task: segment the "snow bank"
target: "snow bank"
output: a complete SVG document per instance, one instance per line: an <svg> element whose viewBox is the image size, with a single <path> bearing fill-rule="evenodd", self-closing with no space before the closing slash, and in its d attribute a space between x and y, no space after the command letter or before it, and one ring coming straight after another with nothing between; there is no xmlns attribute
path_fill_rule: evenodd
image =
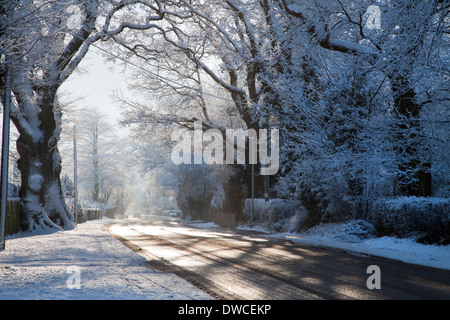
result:
<svg viewBox="0 0 450 320"><path fill-rule="evenodd" d="M101 229L112 220L96 220L78 225L74 230L42 235L33 234L31 238L29 233L20 233L8 238L6 242L6 250L0 253L0 299L85 299L90 300L95 299L122 300L131 299L135 300L152 299L159 300L182 299L208 299L212 298L184 280L172 274L167 274L147 268L145 258L135 253ZM79 270L80 288L69 289L68 285L76 274L73 270Z"/></svg>
<svg viewBox="0 0 450 320"><path fill-rule="evenodd" d="M327 223L316 226L304 232L291 232L277 233L266 229L268 236L285 239L296 242L310 245L336 248L360 254L366 254L388 258L414 264L443 269L450 270L450 245L445 246L441 245L427 245L416 242L414 238L380 237L375 236L376 232L374 226L367 222L362 220L353 220L346 223ZM254 229L247 226L244 225L237 227L241 229ZM261 226L255 229L261 232Z"/></svg>
<svg viewBox="0 0 450 320"><path fill-rule="evenodd" d="M270 236L283 238L302 243L342 249L354 252L369 254L399 260L405 262L450 270L450 246L444 239L450 240L450 199L404 197L380 199L372 205L369 221L359 219L351 220L345 223L323 223L302 232L302 224L309 214L299 202L276 199L271 200L266 204L263 199L254 199L254 216L252 221L251 214L251 199L246 200L244 210L245 221L237 229L251 230L268 233Z"/></svg>

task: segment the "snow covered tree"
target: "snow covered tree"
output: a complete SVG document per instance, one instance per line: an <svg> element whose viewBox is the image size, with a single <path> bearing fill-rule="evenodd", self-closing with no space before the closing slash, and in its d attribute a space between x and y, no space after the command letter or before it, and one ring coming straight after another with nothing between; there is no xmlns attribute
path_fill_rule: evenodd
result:
<svg viewBox="0 0 450 320"><path fill-rule="evenodd" d="M137 57L143 61L142 66L151 72L139 72L133 87L154 96L162 96L169 103L135 103L125 100L128 110L127 123L165 122L176 123L193 129L193 122L199 119L203 121L203 130L215 128L221 131L226 139L225 128L266 129L271 125L276 126L276 122L270 122L271 109L278 104L277 93L267 74L272 72L283 72L289 63L289 51L284 51L289 40L285 35L289 20L282 18L283 14L279 1L180 1L171 12L183 12L174 17L168 15L162 24L143 34L131 32L113 38L124 49L120 54L127 59ZM247 166L241 167L243 180L250 195L251 167L246 156ZM255 179L257 197L263 194L263 176L257 175ZM259 163L254 170L259 173Z"/></svg>
<svg viewBox="0 0 450 320"><path fill-rule="evenodd" d="M79 172L79 178L85 188L90 190L90 197L93 201L107 203L107 195L111 193L113 185L117 184L121 176L120 163L121 158L125 158L126 154L122 154L123 150L118 136L114 134L114 128L108 121L106 115L92 108L88 108L79 112L76 121L77 125Z"/></svg>
<svg viewBox="0 0 450 320"><path fill-rule="evenodd" d="M377 94L384 94L387 104L392 106L392 115L396 118L392 124L385 123L393 133L391 141L395 152L397 192L401 194L427 196L431 196L431 161L422 155L427 152L421 148L423 133L420 124L422 104L419 97L418 80L426 74L434 74L435 81L443 76L448 70L442 67L442 59L446 57L444 52L436 53L441 50L445 26L444 18L448 13L449 5L441 1L388 1L374 5L378 9L378 25L375 29L368 24L369 18L367 14L370 2L338 1L323 6L319 4L315 7L308 6L304 1L283 1L287 12L304 24L305 33L319 46L328 50L359 57L359 66L366 66L365 71L374 74L374 80L380 83ZM443 73L439 76L435 70L439 70ZM436 63L430 60L432 54ZM385 92L387 82L389 93Z"/></svg>
<svg viewBox="0 0 450 320"><path fill-rule="evenodd" d="M89 0L83 1L72 0L42 1L1 1L2 22L1 33L2 54L8 57L8 63L2 70L2 89L4 85L4 73L7 67L11 73L14 101L11 112L11 118L20 135L17 141L17 148L20 156L19 167L21 172L22 228L30 230L38 228L61 228L69 229L73 227L72 216L64 202L60 181L61 161L58 146L61 124L60 120L62 112L57 101L58 89L76 68L87 52L91 44L101 40L105 40L120 33L125 29L133 28L142 30L150 28L153 22L164 18L164 11L160 1L126 1L122 2ZM136 10L140 13L134 16L132 22L125 22L121 19L123 11ZM12 22L6 25L3 21Z"/></svg>
<svg viewBox="0 0 450 320"><path fill-rule="evenodd" d="M432 103L440 115L446 114L448 102L433 97L429 92L445 90L448 72L445 62L447 55L444 17L448 14L449 5L440 1L388 1L377 4L380 24L375 28L367 24L370 1L317 1L314 7L305 1L283 1L286 12L294 19L290 31L297 34L296 50L292 70L298 71L290 76L275 74L284 110L275 114L284 124L286 138L283 153L286 157L279 189L286 196L302 197L309 210L320 220L350 214L349 201L355 196L364 201L385 195L403 195L430 196L432 192L431 174L438 171L445 177L442 160L432 154L430 144L444 147L445 135L441 130L438 138L430 132L429 126L440 127L426 120L432 115L431 109L423 110L425 103ZM360 202L359 213L368 209L362 208Z"/></svg>

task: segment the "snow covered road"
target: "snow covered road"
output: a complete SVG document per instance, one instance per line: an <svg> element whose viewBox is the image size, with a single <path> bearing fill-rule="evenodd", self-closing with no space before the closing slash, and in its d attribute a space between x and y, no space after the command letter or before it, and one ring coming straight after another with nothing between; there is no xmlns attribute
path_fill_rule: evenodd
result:
<svg viewBox="0 0 450 320"><path fill-rule="evenodd" d="M214 296L227 299L282 299L450 299L450 271L440 270L407 264L382 258L340 250L316 247L276 238L252 231L223 229L219 228L196 228L194 224L184 224L175 220L155 218L150 221L125 221L110 226L110 231L122 239L127 245L146 257L151 265L176 274L187 279ZM381 290L368 285L376 282L372 272L367 273L371 266L377 266L381 273L379 280Z"/></svg>
<svg viewBox="0 0 450 320"><path fill-rule="evenodd" d="M294 243L307 240L290 235L271 235L251 230L238 230L224 229L208 223L187 223L174 220L157 221L97 220L79 224L75 230L40 235L20 233L7 239L5 251L0 252L0 300L17 299L40 299L171 300L200 300L216 298L253 299L319 299L328 298L387 299L391 298L430 299L441 298L450 299L450 272L446 270L437 270L369 256L363 253L350 253L344 251L355 250L356 242L341 244L339 249L318 248L304 243ZM366 273L367 267L375 264L381 267L381 290L369 290L365 284L370 275ZM126 240L127 246L111 236L106 228L109 224L108 231ZM313 237L312 245L324 245ZM423 255L419 262L424 261L426 256L422 248L419 252ZM443 262L447 261L446 255L438 259ZM443 247L441 253L446 253L447 248Z"/></svg>

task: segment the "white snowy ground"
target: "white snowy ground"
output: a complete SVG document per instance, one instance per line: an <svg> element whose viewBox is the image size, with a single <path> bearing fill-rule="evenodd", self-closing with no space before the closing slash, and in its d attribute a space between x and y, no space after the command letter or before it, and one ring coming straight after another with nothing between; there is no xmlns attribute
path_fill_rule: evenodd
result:
<svg viewBox="0 0 450 320"><path fill-rule="evenodd" d="M75 300L79 299L88 300L141 300L145 299L158 300L190 300L211 299L211 297L184 280L172 274L167 274L148 268L145 264L145 258L137 254L102 230L103 226L112 220L96 220L80 224L74 230L42 235L25 236L21 233L8 238L6 242L6 250L0 252L0 300L15 299L40 300L49 299L53 300L66 299Z"/></svg>
<svg viewBox="0 0 450 320"><path fill-rule="evenodd" d="M6 250L0 252L0 300L15 299L44 299L125 300L129 299L138 300L146 299L159 300L195 300L211 299L211 297L184 280L172 274L167 274L148 268L145 264L145 258L137 254L101 229L112 220L96 220L80 224L74 230L42 235L24 236L23 232L6 239ZM304 233L275 233L260 228L238 227L266 232L267 236L280 238L311 245L339 248L359 254L368 254L386 257L410 263L450 270L450 246L425 245L419 244L410 239L401 239L389 237L375 238L359 223L352 222L345 224L327 224L315 227ZM220 228L216 224L193 221L184 222L200 228ZM73 282L76 272L70 270L79 270L80 280L80 288L68 289L67 281L71 287L77 284ZM69 269L72 265L79 269Z"/></svg>

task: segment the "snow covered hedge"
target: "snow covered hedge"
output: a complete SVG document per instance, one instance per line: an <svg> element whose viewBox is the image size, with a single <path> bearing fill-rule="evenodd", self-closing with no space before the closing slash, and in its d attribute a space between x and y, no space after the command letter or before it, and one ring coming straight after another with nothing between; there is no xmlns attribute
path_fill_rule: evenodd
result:
<svg viewBox="0 0 450 320"><path fill-rule="evenodd" d="M373 202L369 207L364 220L357 220L366 227L372 224L375 228L374 233L378 236L396 236L400 238L414 237L418 242L429 244L441 244L446 245L450 244L450 199L444 198L400 197L398 198L381 198ZM259 226L267 230L278 232L296 232L308 227L308 212L300 201L279 199L272 199L267 203L262 199L254 199L254 216L252 220L252 199L246 199L243 212L245 223L250 226Z"/></svg>
<svg viewBox="0 0 450 320"><path fill-rule="evenodd" d="M245 222L251 226L258 225L265 229L280 232L291 232L298 231L299 228L308 215L306 210L299 201L279 199L271 199L266 204L265 199L254 199L254 216L252 220L252 199L246 199L244 205L243 211Z"/></svg>
<svg viewBox="0 0 450 320"><path fill-rule="evenodd" d="M450 199L436 198L402 197L391 199L380 199L374 202L371 210L372 214L370 219L376 228L377 232L380 236L388 235L392 235L400 237L416 237L418 242L429 243L450 244Z"/></svg>

